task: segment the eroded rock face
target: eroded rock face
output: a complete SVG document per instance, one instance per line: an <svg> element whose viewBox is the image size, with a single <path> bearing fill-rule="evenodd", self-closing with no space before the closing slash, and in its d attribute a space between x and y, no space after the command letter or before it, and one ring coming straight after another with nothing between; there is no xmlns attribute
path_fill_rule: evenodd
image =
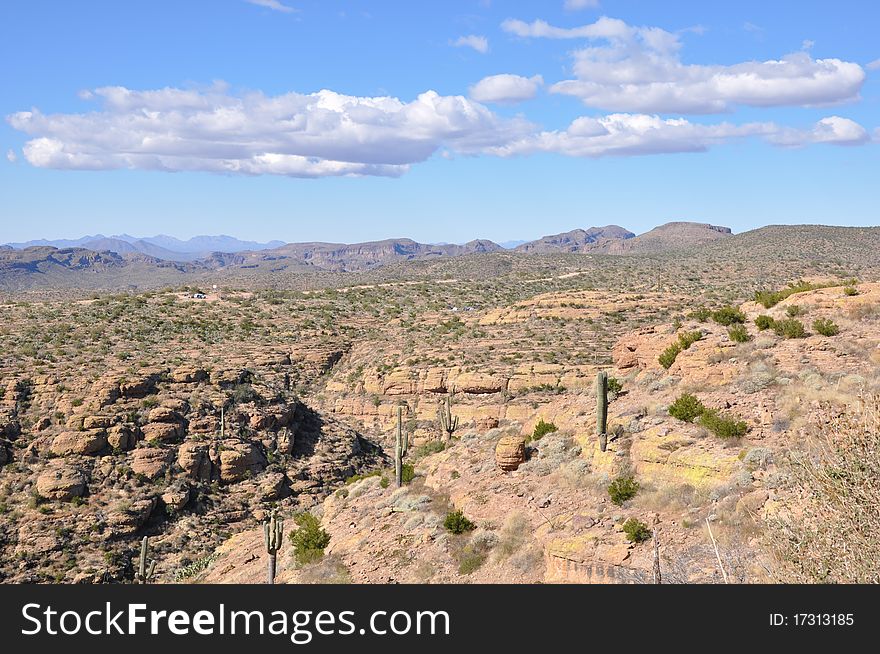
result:
<svg viewBox="0 0 880 654"><path fill-rule="evenodd" d="M506 471L512 471L517 469L525 460L525 439L519 436L505 436L498 440L495 450L495 457L496 463L501 470Z"/></svg>
<svg viewBox="0 0 880 654"><path fill-rule="evenodd" d="M200 481L210 481L215 478L215 469L210 454L210 447L208 443L194 442L185 442L178 450L177 462L187 477L193 480Z"/></svg>
<svg viewBox="0 0 880 654"><path fill-rule="evenodd" d="M54 438L50 450L55 456L78 455L95 455L106 447L107 443L107 436L105 430L101 429L93 429L91 430L76 432L63 432Z"/></svg>
<svg viewBox="0 0 880 654"><path fill-rule="evenodd" d="M154 422L143 425L141 430L146 441L159 443L168 442L174 442L180 439L182 435L182 429L179 424L163 422Z"/></svg>
<svg viewBox="0 0 880 654"><path fill-rule="evenodd" d="M219 460L220 480L226 483L234 483L262 472L268 464L266 457L260 448L253 443L225 441L220 445Z"/></svg>
<svg viewBox="0 0 880 654"><path fill-rule="evenodd" d="M137 449L132 453L131 460L131 467L133 472L137 475L141 475L151 480L157 479L165 474L169 465L173 458L173 453L171 450L152 447L142 447Z"/></svg>
<svg viewBox="0 0 880 654"><path fill-rule="evenodd" d="M58 463L43 471L37 479L36 486L37 493L44 498L64 501L68 501L74 498L83 496L87 489L87 479L85 473L78 467L62 463Z"/></svg>

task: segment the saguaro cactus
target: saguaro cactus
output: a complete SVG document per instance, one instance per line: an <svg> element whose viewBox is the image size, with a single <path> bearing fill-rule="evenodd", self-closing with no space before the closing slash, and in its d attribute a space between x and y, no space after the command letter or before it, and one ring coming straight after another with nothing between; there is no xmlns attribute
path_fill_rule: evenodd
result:
<svg viewBox="0 0 880 654"><path fill-rule="evenodd" d="M607 445L607 411L608 401L607 397L608 383L608 376L606 371L600 371L597 375L596 387L597 393L597 433L599 440L601 451L605 452Z"/></svg>
<svg viewBox="0 0 880 654"><path fill-rule="evenodd" d="M142 540L139 558L138 572L136 574L136 579L139 584L148 584L154 575L155 567L156 564L154 560L147 561L149 545L149 537L145 536Z"/></svg>
<svg viewBox="0 0 880 654"><path fill-rule="evenodd" d="M459 417L452 415L452 394L447 396L445 404L440 408L439 413L440 424L442 429L446 434L447 440L451 441L453 433L458 429Z"/></svg>
<svg viewBox="0 0 880 654"><path fill-rule="evenodd" d="M264 532L264 542L269 555L267 583L273 585L276 573L276 556L283 543L283 518L278 517L277 513L273 511L270 516L263 522Z"/></svg>
<svg viewBox="0 0 880 654"><path fill-rule="evenodd" d="M403 407L398 405L397 410L396 446L395 447L395 473L396 485L399 489L402 485L403 457L405 456L407 448L404 435L402 421Z"/></svg>

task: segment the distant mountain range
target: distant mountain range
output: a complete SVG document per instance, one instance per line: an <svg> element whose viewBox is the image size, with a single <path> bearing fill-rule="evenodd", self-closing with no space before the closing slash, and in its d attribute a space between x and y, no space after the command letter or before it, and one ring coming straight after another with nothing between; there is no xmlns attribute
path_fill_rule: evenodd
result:
<svg viewBox="0 0 880 654"><path fill-rule="evenodd" d="M575 230L505 247L488 240L475 240L462 244L424 244L405 238L351 244L318 242L285 244L279 241L260 243L239 240L228 236L201 236L184 241L167 236L137 238L126 235L110 236L96 235L74 240L41 240L0 246L0 289L24 289L34 287L71 286L99 283L101 273L127 285L140 286L178 278L182 275L239 270L255 273L360 272L399 262L424 261L501 253L520 255L567 253L607 254L617 255L692 250L714 241L731 237L731 229L700 223L672 222L640 235L615 225Z"/></svg>
<svg viewBox="0 0 880 654"><path fill-rule="evenodd" d="M193 261L207 257L216 252L230 253L267 250L284 245L284 241L273 241L266 243L240 240L226 235L214 236L198 236L185 240L165 235L141 238L124 234L108 237L98 234L77 239L35 240L24 242L7 244L14 249L25 249L30 247L51 246L59 249L74 248L82 248L97 252L107 251L125 255L137 253L168 261Z"/></svg>

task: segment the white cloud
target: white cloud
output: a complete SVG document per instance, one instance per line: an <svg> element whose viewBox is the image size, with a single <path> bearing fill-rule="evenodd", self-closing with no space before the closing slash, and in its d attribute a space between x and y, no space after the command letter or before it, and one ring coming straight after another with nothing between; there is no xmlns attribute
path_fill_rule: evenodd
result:
<svg viewBox="0 0 880 654"><path fill-rule="evenodd" d="M587 117L576 118L564 131L547 131L525 137L509 144L490 148L491 153L501 156L528 154L539 152L552 152L575 157L585 157L624 156L705 151L711 146L742 137L769 134L774 128L771 124L755 123L740 126L727 123L712 125L696 124L680 118L672 119L663 119L655 115L635 114L613 114L599 118Z"/></svg>
<svg viewBox="0 0 880 654"><path fill-rule="evenodd" d="M278 0L244 0L248 3L285 13L293 13L299 10L284 4Z"/></svg>
<svg viewBox="0 0 880 654"><path fill-rule="evenodd" d="M821 120L809 130L782 128L770 122L737 125L726 122L715 124L694 123L682 118L664 119L656 115L634 114L614 114L598 118L581 117L574 120L566 130L546 131L524 137L503 145L488 148L488 152L500 156L526 155L541 152L550 152L575 157L598 158L608 156L625 156L696 152L706 151L711 147L745 137L760 137L775 145L794 147L817 143L841 145L860 145L871 140L864 128L850 120L834 116Z"/></svg>
<svg viewBox="0 0 880 654"><path fill-rule="evenodd" d="M573 28L558 28L540 20L531 23L510 19L502 22L502 29L517 36L531 38L604 40L604 45L591 45L573 52L573 79L561 81L550 87L552 92L575 96L588 106L609 110L633 112L716 113L726 112L738 105L765 107L778 106L818 106L857 100L866 74L858 64L835 59L813 59L808 52L796 52L777 60L744 62L732 65L702 65L682 63L679 54L681 44L679 35L651 27L633 27L620 20L604 17L591 24Z"/></svg>
<svg viewBox="0 0 880 654"><path fill-rule="evenodd" d="M503 104L521 102L535 97L538 89L543 83L543 79L539 74L529 78L511 74L499 74L484 78L470 87L470 97L478 102L499 103Z"/></svg>
<svg viewBox="0 0 880 654"><path fill-rule="evenodd" d="M489 49L488 39L484 36L476 35L465 35L450 43L456 47L469 47L483 54L487 53Z"/></svg>
<svg viewBox="0 0 880 654"><path fill-rule="evenodd" d="M565 0L564 7L567 11L576 11L589 8L597 8L600 4L600 0Z"/></svg>
<svg viewBox="0 0 880 654"><path fill-rule="evenodd" d="M836 116L831 116L819 120L810 130L799 130L791 128L783 128L767 139L774 144L789 147L797 147L819 143L849 146L862 145L870 141L871 137L865 128L852 120Z"/></svg>
<svg viewBox="0 0 880 654"><path fill-rule="evenodd" d="M866 66L869 70L880 70L880 59L876 59L868 63Z"/></svg>
<svg viewBox="0 0 880 654"><path fill-rule="evenodd" d="M8 149L6 153L6 157L9 162L12 163L16 163L18 159L17 155L13 149Z"/></svg>
<svg viewBox="0 0 880 654"><path fill-rule="evenodd" d="M67 169L138 169L176 171L194 170L246 174L273 174L303 177L350 175L400 176L414 163L424 161L442 147L461 153L475 153L532 132L534 127L522 118L502 119L482 105L461 96L441 96L429 90L408 103L393 97L355 97L324 90L311 94L289 93L273 97L257 92L236 96L221 84L204 90L169 88L139 92L122 87L103 87L91 93L104 104L99 112L47 115L36 109L9 115L6 121L32 137L23 148L25 158L34 166Z"/></svg>

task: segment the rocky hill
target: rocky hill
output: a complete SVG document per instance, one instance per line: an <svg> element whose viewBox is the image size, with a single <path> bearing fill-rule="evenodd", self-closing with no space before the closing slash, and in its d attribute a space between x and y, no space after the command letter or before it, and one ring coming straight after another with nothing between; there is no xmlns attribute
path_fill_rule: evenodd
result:
<svg viewBox="0 0 880 654"><path fill-rule="evenodd" d="M606 251L611 244L618 241L623 241L634 238L635 234L615 225L611 225L604 227L593 227L586 230L579 229L559 234L544 237L540 239L522 244L515 248L515 251L526 253L577 252L599 252Z"/></svg>
<svg viewBox="0 0 880 654"><path fill-rule="evenodd" d="M732 233L729 228L700 223L684 222L671 222L628 240L611 243L607 247L606 251L612 254L635 253L653 253L683 251L687 251L705 244L730 237Z"/></svg>
<svg viewBox="0 0 880 654"><path fill-rule="evenodd" d="M602 452L595 434L595 395L587 379L581 387L562 389L563 371L533 370L531 402L518 404L509 379L469 378L467 382L429 382L452 375L448 368L423 371L419 382L404 387L391 379L415 379L414 371L392 370L377 392L380 400L416 407L415 420L434 409L434 399L455 386L462 434L440 448L417 447L412 459L417 477L399 490L383 485L389 471L346 485L313 510L331 539L324 561L304 567L296 564L290 551L282 559L280 581L288 583L354 582L359 583L495 583L499 582L652 583L653 542L633 543L622 528L628 519L640 520L659 541L660 561L665 583L722 583L712 538L717 542L725 573L736 583L771 580L774 559L762 532L764 523L799 499L787 482L789 457L824 428L830 407L844 408L879 390L880 335L876 320L880 306L880 284L861 284L855 296L836 286L793 294L768 310L752 302L742 305L748 341L738 342L715 320L652 325L628 334L616 344L610 373L623 385L609 405L610 446ZM258 582L264 574L261 537L258 530L240 532L216 551L216 560L198 579L207 582ZM669 406L684 393L693 393L713 414L743 425L744 435L723 438L698 422L689 423L670 415ZM503 437L529 438L539 420L552 422L558 430L526 443L526 460L513 471L502 471L496 463L496 446ZM791 338L755 328L754 319L763 314L782 322L794 314L807 326L805 337ZM639 483L634 498L615 505L606 490L611 480L630 474ZM679 354L667 370L657 356L683 333L698 331L702 338ZM475 530L456 536L443 527L444 518L456 508L475 523ZM822 319L834 321L840 331L827 337L809 326ZM416 432L418 443L430 443L430 436Z"/></svg>

